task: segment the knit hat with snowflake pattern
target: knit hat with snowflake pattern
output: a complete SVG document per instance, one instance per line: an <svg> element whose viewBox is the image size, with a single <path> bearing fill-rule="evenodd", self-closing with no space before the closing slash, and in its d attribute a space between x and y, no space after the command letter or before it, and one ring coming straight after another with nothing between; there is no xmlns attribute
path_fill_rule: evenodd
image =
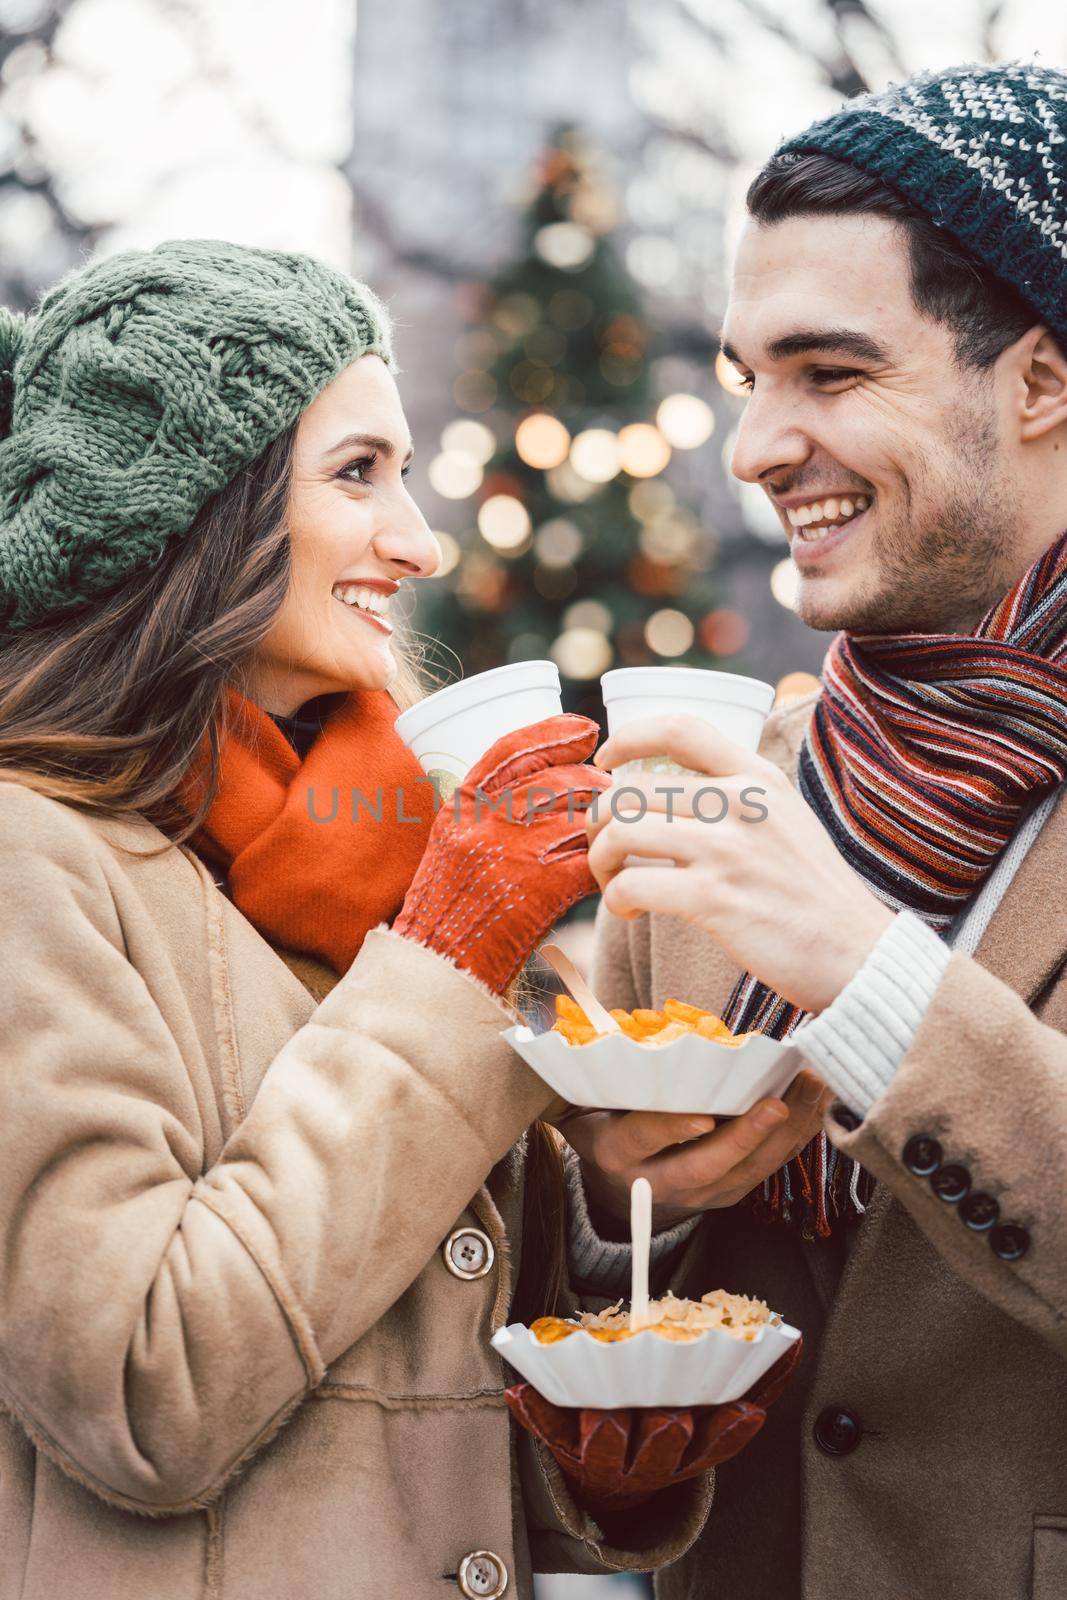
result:
<svg viewBox="0 0 1067 1600"><path fill-rule="evenodd" d="M168 546L188 531L201 507L294 422L314 398L352 361L371 352L391 364L390 323L383 307L368 288L313 257L213 240L180 240L114 255L75 269L46 292L32 316L0 309L0 639L37 620L81 606L158 560Z"/></svg>
<svg viewBox="0 0 1067 1600"><path fill-rule="evenodd" d="M892 185L974 257L1014 288L1067 350L1067 74L1025 61L998 66L966 65L918 75L881 93L858 97L781 145L776 153L816 151L846 162Z"/></svg>

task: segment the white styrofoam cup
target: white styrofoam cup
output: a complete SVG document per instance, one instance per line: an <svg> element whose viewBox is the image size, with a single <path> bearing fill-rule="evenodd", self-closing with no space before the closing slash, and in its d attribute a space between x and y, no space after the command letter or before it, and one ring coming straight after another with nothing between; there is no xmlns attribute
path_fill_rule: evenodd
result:
<svg viewBox="0 0 1067 1600"><path fill-rule="evenodd" d="M445 687L400 714L394 726L445 799L499 737L563 712L558 668L551 660L519 662L490 670Z"/></svg>

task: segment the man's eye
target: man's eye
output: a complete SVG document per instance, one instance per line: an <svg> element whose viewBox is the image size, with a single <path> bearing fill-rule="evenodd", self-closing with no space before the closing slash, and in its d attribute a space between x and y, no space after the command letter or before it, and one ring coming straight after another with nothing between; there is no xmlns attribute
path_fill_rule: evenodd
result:
<svg viewBox="0 0 1067 1600"><path fill-rule="evenodd" d="M820 387L831 387L835 385L847 385L852 381L859 378L860 373L854 369L821 367L813 369L811 375L812 381Z"/></svg>
<svg viewBox="0 0 1067 1600"><path fill-rule="evenodd" d="M748 392L752 392L755 380L754 374L737 371L735 375L735 380L741 388Z"/></svg>

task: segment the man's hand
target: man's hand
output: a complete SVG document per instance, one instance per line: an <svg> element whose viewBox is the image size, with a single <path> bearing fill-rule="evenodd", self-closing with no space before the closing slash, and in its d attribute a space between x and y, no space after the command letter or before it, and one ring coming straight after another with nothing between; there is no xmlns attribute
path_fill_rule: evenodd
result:
<svg viewBox="0 0 1067 1600"><path fill-rule="evenodd" d="M817 1014L829 1005L861 965L894 916L844 860L816 816L777 766L733 743L696 718L680 715L637 721L614 734L595 755L595 764L608 770L642 757L662 755L707 777L644 774L633 785L648 796L648 812L639 820L614 820L606 794L588 816L589 862L609 911L626 919L650 911L676 916L704 928L730 956L793 1004ZM625 867L630 855L674 861L678 867Z"/></svg>
<svg viewBox="0 0 1067 1600"><path fill-rule="evenodd" d="M717 1122L713 1117L646 1112L571 1111L556 1119L556 1125L582 1159L584 1179L592 1208L624 1224L629 1215L630 1186L637 1177L646 1177L653 1188L654 1226L660 1230L701 1211L734 1206L803 1149L819 1130L832 1094L813 1071L806 1069L799 1073L783 1099L764 1099L742 1116Z"/></svg>

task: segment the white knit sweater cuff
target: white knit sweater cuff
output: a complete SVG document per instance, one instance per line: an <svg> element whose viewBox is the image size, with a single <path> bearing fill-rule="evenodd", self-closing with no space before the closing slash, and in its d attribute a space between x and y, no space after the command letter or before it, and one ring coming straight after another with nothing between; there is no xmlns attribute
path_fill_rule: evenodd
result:
<svg viewBox="0 0 1067 1600"><path fill-rule="evenodd" d="M631 1273L631 1247L628 1243L603 1240L596 1231L589 1216L580 1158L569 1147L564 1153L568 1198L568 1253L570 1273L573 1281L594 1293L612 1299L629 1297ZM656 1268L697 1228L699 1217L693 1217L667 1230L653 1234L650 1249L650 1277L654 1277Z"/></svg>
<svg viewBox="0 0 1067 1600"><path fill-rule="evenodd" d="M860 968L827 1009L798 1028L790 1040L834 1092L851 1109L863 1118L891 1083L916 1034L952 955L949 946L912 912L902 910L886 929Z"/></svg>

